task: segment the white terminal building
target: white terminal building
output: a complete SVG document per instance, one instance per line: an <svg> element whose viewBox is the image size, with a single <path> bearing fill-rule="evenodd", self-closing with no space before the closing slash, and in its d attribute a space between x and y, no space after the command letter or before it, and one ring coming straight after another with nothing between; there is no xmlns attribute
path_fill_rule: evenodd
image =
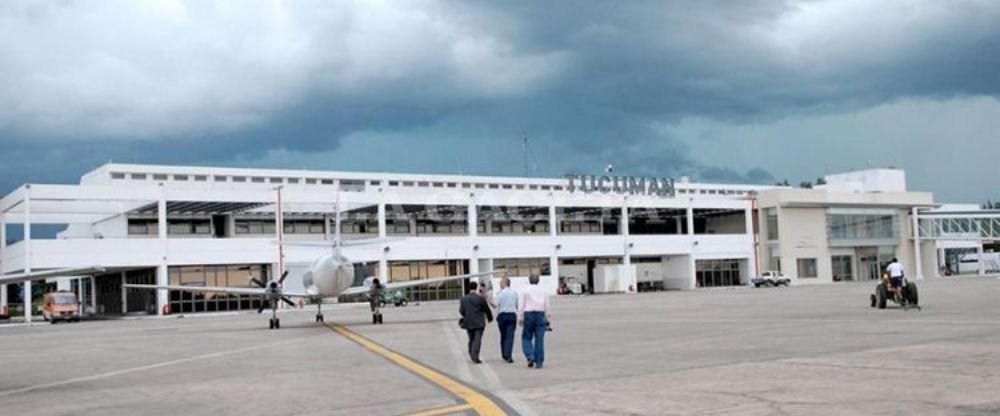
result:
<svg viewBox="0 0 1000 416"><path fill-rule="evenodd" d="M533 178L107 164L83 175L78 185L26 184L0 199L0 266L2 274L50 269L101 266L103 274L53 280L62 289L78 292L86 312L104 315L186 313L257 309L260 298L124 289L123 283L253 287L248 277L267 278L285 269L297 274L328 248L276 245L277 227L282 227L284 240L332 240L338 208L344 239L377 239L375 243L344 247L344 255L354 262L358 281L373 275L387 282L494 271L513 278L516 285L530 274L541 274L542 284L554 294L561 284L574 282L593 294L745 285L763 270L780 270L796 284L875 279L892 256L902 259L910 277L946 275L950 250L977 253L977 273L985 273L983 244L1000 232L1000 220L994 212L950 212L935 204L930 193L907 191L902 170L881 169L826 176L827 184L811 189L749 185L706 184L651 178L593 175L558 178ZM409 289L408 297L418 300L455 299L464 292L460 281L440 286ZM0 308L22 301L23 289L1 287ZM294 290L298 279L289 279L288 290ZM284 224L276 223L280 208Z"/></svg>

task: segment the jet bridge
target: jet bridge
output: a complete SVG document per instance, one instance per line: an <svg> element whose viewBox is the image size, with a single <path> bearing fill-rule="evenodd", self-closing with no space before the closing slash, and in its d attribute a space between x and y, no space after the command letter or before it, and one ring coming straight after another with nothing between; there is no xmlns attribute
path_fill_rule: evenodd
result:
<svg viewBox="0 0 1000 416"><path fill-rule="evenodd" d="M989 273L1000 273L1000 253L986 251L984 247L1000 243L1000 210L973 210L969 211L918 211L914 236L915 245L921 246L921 241L932 243L934 248L927 244L922 256L925 260L934 259L939 273L946 275L966 273L975 273L981 275Z"/></svg>

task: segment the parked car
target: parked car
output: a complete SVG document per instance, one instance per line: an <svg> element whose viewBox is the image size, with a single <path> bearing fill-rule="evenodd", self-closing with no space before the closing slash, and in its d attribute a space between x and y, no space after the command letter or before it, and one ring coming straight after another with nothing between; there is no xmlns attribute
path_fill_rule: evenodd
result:
<svg viewBox="0 0 1000 416"><path fill-rule="evenodd" d="M781 271L764 271L761 276L753 279L751 281L755 287L770 286L788 286L790 283L790 279L786 278Z"/></svg>
<svg viewBox="0 0 1000 416"><path fill-rule="evenodd" d="M67 291L48 292L43 296L42 309L42 315L45 320L54 323L61 320L66 321L78 322L81 316L80 303L75 293Z"/></svg>

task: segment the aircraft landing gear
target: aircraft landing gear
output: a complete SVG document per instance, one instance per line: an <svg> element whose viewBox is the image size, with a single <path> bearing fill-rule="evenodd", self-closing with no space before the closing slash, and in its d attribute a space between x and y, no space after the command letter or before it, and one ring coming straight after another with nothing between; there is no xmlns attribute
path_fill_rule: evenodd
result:
<svg viewBox="0 0 1000 416"><path fill-rule="evenodd" d="M374 295L369 299L372 316L372 321L374 325L382 324L382 320L381 305L379 301L381 295Z"/></svg>
<svg viewBox="0 0 1000 416"><path fill-rule="evenodd" d="M315 321L318 322L324 322L324 317L321 310L322 300L320 300L317 304L318 309L317 310L317 314L315 317Z"/></svg>
<svg viewBox="0 0 1000 416"><path fill-rule="evenodd" d="M272 312L272 316L269 323L269 329L280 329L280 321L277 317L277 300L271 301Z"/></svg>

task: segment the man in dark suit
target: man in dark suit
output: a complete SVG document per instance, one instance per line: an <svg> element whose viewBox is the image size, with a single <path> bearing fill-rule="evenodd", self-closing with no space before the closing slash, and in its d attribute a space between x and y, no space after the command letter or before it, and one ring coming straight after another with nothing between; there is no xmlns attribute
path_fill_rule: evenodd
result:
<svg viewBox="0 0 1000 416"><path fill-rule="evenodd" d="M481 363L479 357L483 332L488 322L492 322L493 318L491 310L485 298L477 292L478 286L476 282L470 282L469 287L471 291L460 299L460 313L462 317L462 326L467 332L469 340L468 349L472 362L477 364Z"/></svg>

